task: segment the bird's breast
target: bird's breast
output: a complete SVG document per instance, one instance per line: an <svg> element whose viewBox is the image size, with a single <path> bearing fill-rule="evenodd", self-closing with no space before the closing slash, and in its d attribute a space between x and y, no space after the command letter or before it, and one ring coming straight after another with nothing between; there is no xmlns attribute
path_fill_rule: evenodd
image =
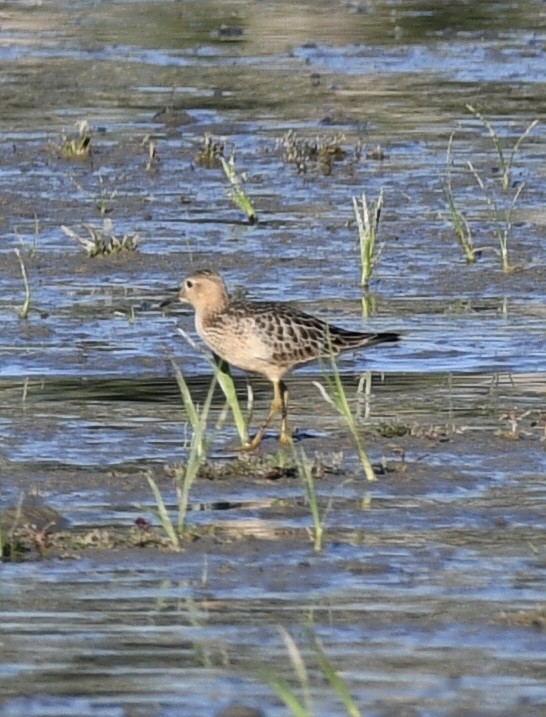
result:
<svg viewBox="0 0 546 717"><path fill-rule="evenodd" d="M268 340L267 333L262 331L255 323L250 316L220 314L205 321L196 320L196 331L213 352L232 365L243 370L269 375L268 367L273 359L273 350Z"/></svg>

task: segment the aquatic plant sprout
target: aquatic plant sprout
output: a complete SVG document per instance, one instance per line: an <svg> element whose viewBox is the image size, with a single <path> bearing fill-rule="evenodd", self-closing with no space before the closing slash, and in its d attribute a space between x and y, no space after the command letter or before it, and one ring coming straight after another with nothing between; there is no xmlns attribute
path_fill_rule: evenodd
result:
<svg viewBox="0 0 546 717"><path fill-rule="evenodd" d="M372 464L367 455L364 444L359 432L357 420L350 407L348 400L341 378L335 357L332 351L330 358L332 372L323 372L324 377L327 387L319 382L313 382L320 392L323 398L338 411L346 423L353 438L361 466L368 481L373 481L377 480Z"/></svg>
<svg viewBox="0 0 546 717"><path fill-rule="evenodd" d="M305 488L313 523L313 530L312 530L314 550L319 553L322 550L324 537L326 516L331 504L331 499L325 512L321 514L312 467L304 450L302 448L294 451L295 459L299 474L302 478Z"/></svg>
<svg viewBox="0 0 546 717"><path fill-rule="evenodd" d="M189 508L189 494L200 468L206 459L210 440L207 434L208 419L214 392L217 383L216 374L211 382L203 405L200 407L194 402L183 374L175 363L171 360L182 399L186 415L192 429L192 436L189 450L185 465L174 470L174 480L177 499L177 517L176 524L173 522L157 484L149 473L146 478L155 496L158 518L174 550L180 549L181 541L187 527L187 515ZM219 422L225 420L225 410L221 415Z"/></svg>
<svg viewBox="0 0 546 717"><path fill-rule="evenodd" d="M229 182L230 186L229 195L235 205L239 207L245 214L250 224L256 224L258 220L257 214L251 201L245 191L235 165L235 152L233 151L228 161L221 154L219 157L224 173Z"/></svg>
<svg viewBox="0 0 546 717"><path fill-rule="evenodd" d="M377 201L369 205L366 195L363 191L361 198L361 206L359 206L357 199L353 197L353 207L358 229L361 261L361 283L364 287L368 287L373 271L378 261L381 252L376 250L376 244L380 218L383 205L384 194L381 188Z"/></svg>
<svg viewBox="0 0 546 717"><path fill-rule="evenodd" d="M463 213L458 209L453 191L451 173L451 167L453 162L452 151L453 139L456 132L452 132L448 144L446 159L446 173L444 185L444 191L448 205L453 226L456 235L463 250L467 263L472 264L476 262L477 254L473 244L472 234L467 220Z"/></svg>
<svg viewBox="0 0 546 717"><path fill-rule="evenodd" d="M478 173L471 162L469 161L467 165L481 190L484 194L494 225L494 233L498 240L499 244L499 252L501 259L501 264L503 272L507 273L513 270L514 268L509 259L508 250L508 241L511 233L512 225L512 214L516 204L525 186L524 181L519 185L512 199L510 206L505 209L500 209L494 196L487 188L483 180Z"/></svg>
<svg viewBox="0 0 546 717"><path fill-rule="evenodd" d="M232 375L228 364L213 353L212 358L209 353L204 351L190 336L187 332L178 327L178 332L182 337L190 346L194 350L202 354L213 371L214 377L220 386L233 416L235 424L242 446L248 446L250 443L248 434L247 421L244 416L238 399ZM252 392L249 388L248 395L249 412L251 410L252 398Z"/></svg>
<svg viewBox="0 0 546 717"><path fill-rule="evenodd" d="M508 242L512 228L512 214L525 186L525 182L512 182L512 167L517 153L521 145L538 123L538 119L531 122L515 142L508 158L506 158L499 135L489 120L472 105L466 104L467 109L484 125L491 137L496 150L500 167L500 193L498 189L499 182L495 179L483 179L471 160L466 162L466 166L482 192L494 225L494 233L498 240L502 271L506 273L514 270L508 255ZM455 132L449 138L446 162L446 174L444 189L453 226L468 263L474 263L479 252L474 248L472 235L469 224L462 212L457 208L451 180L452 149ZM504 195L511 187L515 187L515 192L508 204Z"/></svg>

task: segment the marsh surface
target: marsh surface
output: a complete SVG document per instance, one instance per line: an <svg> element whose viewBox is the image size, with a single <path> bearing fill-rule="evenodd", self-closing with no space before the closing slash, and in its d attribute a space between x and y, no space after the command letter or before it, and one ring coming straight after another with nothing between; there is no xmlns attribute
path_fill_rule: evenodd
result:
<svg viewBox="0 0 546 717"><path fill-rule="evenodd" d="M279 675L298 685L279 626L291 633L308 666L315 716L346 714L317 663L316 637L366 716L543 715L546 709L545 605L546 363L545 125L535 127L514 156L508 190L501 191L499 158L485 125L465 108L468 103L482 111L497 130L507 157L532 120L546 117L546 9L542 1L439 4L430 2L172 2L27 1L1 3L0 149L0 509L7 509L32 492L71 523L40 560L35 552L0 566L0 715L209 716L237 703L262 710L267 717L287 715L265 678ZM309 534L312 523L301 478L283 468L294 457L278 448L274 427L257 459L240 458L231 420L215 436L208 471L191 490L191 537L180 554L168 551L154 515L154 501L145 475L153 475L173 513L176 503L171 468L185 460L190 434L170 362L174 356L197 398L206 395L209 366L175 331L192 328L192 313L184 307L160 308L188 271L205 265L222 270L232 288L258 299L287 300L344 326L403 331L401 345L343 357L338 365L380 480L365 482L347 428L312 383L325 380L319 366L308 367L290 377L291 416L303 439L297 443L320 468L317 487L328 516L324 551L314 554ZM383 245L366 304L360 284L360 258L351 197L377 197L382 187L386 196L379 234ZM206 134L227 144L258 212L259 223L251 227L228 197L223 173L195 161ZM106 217L118 236L139 234L138 251L91 258L61 228L101 227ZM454 193L481 253L475 265L466 265L454 231L445 196L447 145L454 130L450 170ZM77 139L76 120L92 126L91 156L76 162L61 156L62 134ZM293 131L300 143L341 146L335 161L289 161ZM253 378L255 424L267 409L271 387ZM501 271L496 233L508 228L511 273ZM32 304L26 321L18 316L25 297L17 248L28 273ZM357 390L366 371L374 374L370 394ZM485 196L466 164L469 159L488 188ZM524 188L506 221L516 191Z"/></svg>

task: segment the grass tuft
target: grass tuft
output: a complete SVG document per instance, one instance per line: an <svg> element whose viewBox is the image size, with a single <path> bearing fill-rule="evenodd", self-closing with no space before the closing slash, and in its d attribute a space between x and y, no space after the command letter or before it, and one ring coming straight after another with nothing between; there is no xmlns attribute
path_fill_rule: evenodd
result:
<svg viewBox="0 0 546 717"><path fill-rule="evenodd" d="M141 242L141 240L138 234L118 236L114 233L114 227L113 222L109 219L104 219L102 227L97 227L86 223L82 224L83 229L87 232L88 236L83 235L64 225L61 226L62 231L69 237L75 240L81 244L89 257L105 256L118 253L135 251Z"/></svg>
<svg viewBox="0 0 546 717"><path fill-rule="evenodd" d="M196 163L206 168L215 168L221 166L226 177L229 183L228 195L233 202L246 216L250 224L256 224L258 221L258 216L254 207L243 187L245 176L238 173L235 162L235 148L232 149L229 159L226 160L225 153L226 146L224 140L215 140L210 134L205 134L202 146L194 159Z"/></svg>
<svg viewBox="0 0 546 717"><path fill-rule="evenodd" d="M282 149L284 161L288 164L294 164L299 174L306 174L310 168L317 167L322 174L327 176L332 173L334 163L342 162L350 155L344 147L345 137L342 133L309 139L300 136L293 130L289 130L280 139L277 144ZM362 152L362 146L359 141L354 148L352 159L355 163L360 160Z"/></svg>
<svg viewBox="0 0 546 717"><path fill-rule="evenodd" d="M206 168L213 168L221 166L221 159L224 155L225 145L225 140L215 140L210 134L205 133L202 145L195 157L195 162L199 165Z"/></svg>
<svg viewBox="0 0 546 717"><path fill-rule="evenodd" d="M380 251L376 251L376 244L380 218L383 205L383 188L381 188L377 201L369 205L365 193L362 193L360 208L356 197L353 197L353 206L358 229L359 237L361 260L361 284L366 288L368 287L373 271L379 259Z"/></svg>
<svg viewBox="0 0 546 717"><path fill-rule="evenodd" d="M321 552L324 546L324 542L326 526L326 520L331 510L334 496L332 493L329 498L324 509L321 508L316 487L316 477L321 475L324 470L324 466L319 463L312 463L308 458L303 448L298 449L294 449L294 459L297 472L302 479L305 487L307 500L310 510L313 523L313 527L309 532L312 537L313 545L315 552Z"/></svg>
<svg viewBox="0 0 546 717"><path fill-rule="evenodd" d="M246 216L250 224L256 224L258 220L257 214L251 201L248 197L243 187L242 182L235 165L235 151L232 152L228 161L221 154L219 158L225 175L229 182L230 186L229 195L235 205L241 209Z"/></svg>
<svg viewBox="0 0 546 717"><path fill-rule="evenodd" d="M504 193L514 186L515 191L510 201L499 193L498 181L494 179L484 180L471 161L467 161L466 166L482 192L494 225L494 233L498 241L502 269L505 273L513 271L515 267L510 262L508 251L508 243L512 228L512 214L525 186L524 182L515 183L512 179L512 168L517 153L521 145L538 123L538 119L531 122L517 140L507 159L499 135L489 120L472 105L466 105L467 109L481 122L491 136L498 158L501 174L500 187ZM474 263L479 252L474 248L469 224L456 205L452 186L450 170L452 162L452 149L454 133L452 133L448 144L446 177L444 189L454 228L464 252L468 263Z"/></svg>
<svg viewBox="0 0 546 717"><path fill-rule="evenodd" d="M187 530L187 515L190 508L189 499L190 490L207 456L210 439L208 435L208 420L213 396L217 383L217 376L215 372L202 407L198 406L194 401L184 376L178 366L171 360L187 418L192 430L192 435L187 460L185 466L177 466L174 471L174 480L177 498L177 517L175 523L171 518L164 500L157 484L151 475L147 474L147 479L156 499L156 514L174 550L180 550L181 542ZM225 409L221 414L216 429L225 419Z"/></svg>
<svg viewBox="0 0 546 717"><path fill-rule="evenodd" d="M86 160L91 156L92 148L91 144L92 132L86 119L76 122L78 133L76 137L70 137L64 134L61 135L61 142L57 145L53 145L53 150L57 151L60 156L64 159L81 161Z"/></svg>
<svg viewBox="0 0 546 717"><path fill-rule="evenodd" d="M509 206L504 209L500 209L494 195L489 191L482 178L474 167L470 160L467 165L478 185L483 193L494 223L494 233L499 243L499 252L501 259L501 264L503 272L508 273L514 270L514 267L509 260L508 243L512 228L512 214L516 204L525 186L524 182L519 184Z"/></svg>

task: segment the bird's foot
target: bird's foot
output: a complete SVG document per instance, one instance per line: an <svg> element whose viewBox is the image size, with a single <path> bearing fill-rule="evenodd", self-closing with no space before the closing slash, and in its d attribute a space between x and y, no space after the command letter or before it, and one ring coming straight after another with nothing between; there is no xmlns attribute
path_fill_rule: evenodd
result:
<svg viewBox="0 0 546 717"><path fill-rule="evenodd" d="M265 432L259 431L251 440L246 442L236 450L243 452L251 452L257 449L261 443Z"/></svg>
<svg viewBox="0 0 546 717"><path fill-rule="evenodd" d="M235 451L243 453L249 453L253 451L257 448L259 444L254 444L253 442L249 442L242 445L236 448L235 447Z"/></svg>
<svg viewBox="0 0 546 717"><path fill-rule="evenodd" d="M257 449L260 445L265 435L265 432L259 431L253 438L253 439L239 447L237 450L241 452L251 452ZM293 439L290 431L282 431L279 437L279 443L284 446L291 446L293 443Z"/></svg>
<svg viewBox="0 0 546 717"><path fill-rule="evenodd" d="M281 427L281 431L279 439L280 445L288 446L293 444L293 440L292 431L290 430L286 415L285 413L282 418Z"/></svg>
<svg viewBox="0 0 546 717"><path fill-rule="evenodd" d="M279 439L280 444L284 446L289 446L293 444L293 440L292 436L290 432L281 432Z"/></svg>

